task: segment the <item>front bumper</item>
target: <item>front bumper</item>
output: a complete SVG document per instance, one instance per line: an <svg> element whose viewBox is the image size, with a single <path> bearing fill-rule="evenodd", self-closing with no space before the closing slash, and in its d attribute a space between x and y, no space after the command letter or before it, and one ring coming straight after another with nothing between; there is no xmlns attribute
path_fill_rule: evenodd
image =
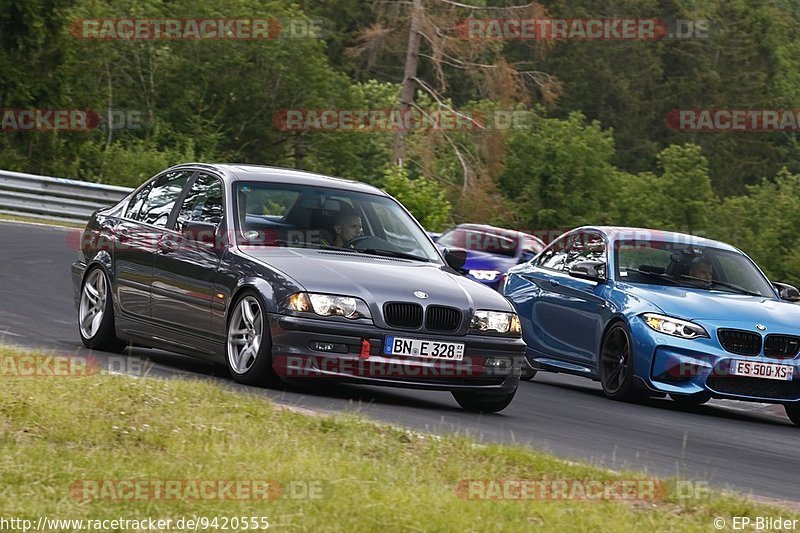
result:
<svg viewBox="0 0 800 533"><path fill-rule="evenodd" d="M724 350L717 341L715 331L709 332L713 338L707 339L685 340L654 332L641 322L632 326L635 360L635 374L644 379L648 388L661 393L687 395L706 392L716 398L771 403L800 403L800 356L782 359L773 357L737 355ZM786 381L756 377L735 376L730 373L731 365L735 360L793 366L793 380Z"/></svg>
<svg viewBox="0 0 800 533"><path fill-rule="evenodd" d="M513 391L519 383L520 369L524 362L525 344L522 339L472 335L452 336L396 330L384 330L369 324L351 323L270 313L269 319L272 337L272 355L274 368L281 377L288 380L329 378L333 380L432 390L471 390L504 394ZM383 355L382 350L387 336L400 336L435 341L465 343L464 359L459 362ZM312 343L336 345L339 352L322 351L312 348ZM486 365L498 361L504 363L502 367Z"/></svg>

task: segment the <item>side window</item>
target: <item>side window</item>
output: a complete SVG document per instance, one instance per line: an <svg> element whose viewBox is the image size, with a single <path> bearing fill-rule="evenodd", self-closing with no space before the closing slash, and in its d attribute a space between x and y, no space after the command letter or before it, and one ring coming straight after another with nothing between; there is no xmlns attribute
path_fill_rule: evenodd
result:
<svg viewBox="0 0 800 533"><path fill-rule="evenodd" d="M152 184L149 184L141 189L129 202L124 216L131 219L138 220L138 216L151 188Z"/></svg>
<svg viewBox="0 0 800 533"><path fill-rule="evenodd" d="M538 262L538 266L550 269L568 271L574 264L585 261L598 261L607 262L605 243L601 235L592 232L580 231L566 236L555 243L552 247L542 254Z"/></svg>
<svg viewBox="0 0 800 533"><path fill-rule="evenodd" d="M574 264L586 261L598 261L606 263L606 248L605 243L601 235L591 232L580 231L574 234L570 243L570 247L564 269L569 270Z"/></svg>
<svg viewBox="0 0 800 533"><path fill-rule="evenodd" d="M136 217L139 221L161 227L166 227L170 214L182 191L194 171L174 171L159 177L153 184L141 209Z"/></svg>
<svg viewBox="0 0 800 533"><path fill-rule="evenodd" d="M540 255L537 261L537 266L544 268L556 270L563 270L567 257L569 240L571 236L567 235L554 242L549 248Z"/></svg>
<svg viewBox="0 0 800 533"><path fill-rule="evenodd" d="M221 180L207 174L199 174L193 183L188 193L182 202L176 223L176 231L182 232L187 221L194 221L204 222L219 225L223 218L223 192Z"/></svg>

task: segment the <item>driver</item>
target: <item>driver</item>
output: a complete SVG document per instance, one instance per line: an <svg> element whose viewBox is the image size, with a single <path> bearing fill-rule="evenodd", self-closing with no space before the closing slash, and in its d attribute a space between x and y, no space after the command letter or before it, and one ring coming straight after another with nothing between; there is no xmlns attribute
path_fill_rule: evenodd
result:
<svg viewBox="0 0 800 533"><path fill-rule="evenodd" d="M347 243L363 234L362 220L355 210L349 207L344 207L339 212L335 219L332 227L333 243L328 243L323 240L323 244L331 246L341 247L343 248L348 247L353 248Z"/></svg>
<svg viewBox="0 0 800 533"><path fill-rule="evenodd" d="M707 259L697 258L691 262L688 274L689 276L702 279L706 281L712 281L713 277L713 268L711 264Z"/></svg>

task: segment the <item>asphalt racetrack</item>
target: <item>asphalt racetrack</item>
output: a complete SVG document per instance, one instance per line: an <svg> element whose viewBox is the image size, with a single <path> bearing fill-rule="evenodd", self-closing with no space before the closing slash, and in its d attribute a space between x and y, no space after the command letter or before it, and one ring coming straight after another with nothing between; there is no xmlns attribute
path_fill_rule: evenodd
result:
<svg viewBox="0 0 800 533"><path fill-rule="evenodd" d="M800 428L794 427L784 415L782 406L716 400L692 410L679 408L667 399L656 399L637 405L603 399L598 383L569 376L539 373L533 382L522 383L512 405L497 415L476 415L461 410L449 393L349 385L325 385L315 390L298 388L281 391L240 386L225 378L225 369L209 363L155 350L133 349L131 364L118 364L120 372L146 370L151 376L214 379L242 392L261 394L276 402L326 412L359 412L369 417L426 432L468 434L480 440L528 445L570 459L589 462L613 469L632 469L660 476L678 476L707 481L714 486L732 489L742 493L798 502L797 476L800 472ZM3 287L0 303L0 338L4 344L41 348L59 355L88 354L78 336L69 267L76 257L77 230L45 226L0 222L0 278ZM119 354L96 353L101 362L120 360Z"/></svg>

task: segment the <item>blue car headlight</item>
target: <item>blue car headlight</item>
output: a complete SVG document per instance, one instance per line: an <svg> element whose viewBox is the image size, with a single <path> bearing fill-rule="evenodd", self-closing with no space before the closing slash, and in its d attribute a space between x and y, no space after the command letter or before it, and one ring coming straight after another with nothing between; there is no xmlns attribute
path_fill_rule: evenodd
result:
<svg viewBox="0 0 800 533"><path fill-rule="evenodd" d="M469 275L478 280L490 281L494 281L501 272L496 270L479 270L476 269L468 271Z"/></svg>
<svg viewBox="0 0 800 533"><path fill-rule="evenodd" d="M711 338L703 327L695 323L672 317L653 313L646 313L641 316L647 325L652 329L661 333L685 339Z"/></svg>

